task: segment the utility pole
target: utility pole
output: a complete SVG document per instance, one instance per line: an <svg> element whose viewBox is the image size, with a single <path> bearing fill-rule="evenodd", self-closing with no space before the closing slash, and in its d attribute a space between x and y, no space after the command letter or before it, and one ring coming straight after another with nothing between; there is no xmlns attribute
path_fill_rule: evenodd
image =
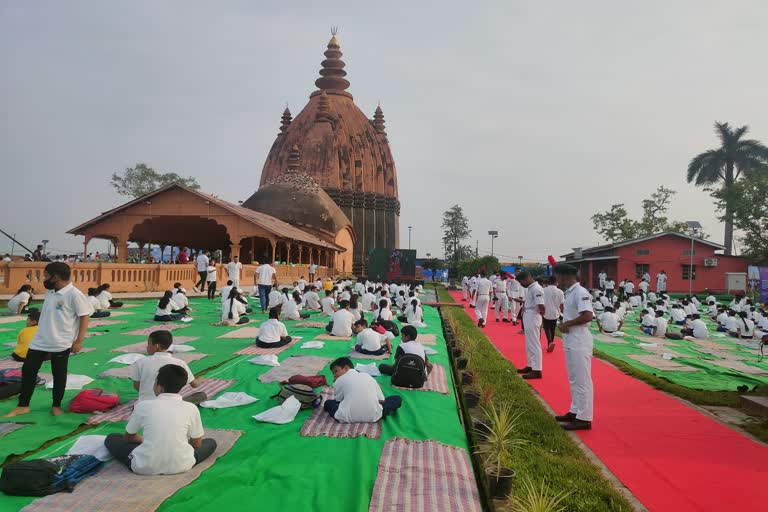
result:
<svg viewBox="0 0 768 512"><path fill-rule="evenodd" d="M475 258L478 258L479 256L479 242L480 241L476 240L476 247Z"/></svg>

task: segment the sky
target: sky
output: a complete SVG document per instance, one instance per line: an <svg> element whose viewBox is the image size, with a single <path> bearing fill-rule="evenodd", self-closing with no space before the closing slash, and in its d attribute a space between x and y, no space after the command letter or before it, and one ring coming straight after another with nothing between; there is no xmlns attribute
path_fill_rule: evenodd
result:
<svg viewBox="0 0 768 512"><path fill-rule="evenodd" d="M750 126L753 137L768 143L767 94L768 2L761 0L708 1L694 0L627 2L594 1L380 2L126 1L43 1L6 0L0 3L0 225L30 247L49 238L49 253L81 251L82 239L65 231L125 201L108 184L112 173L139 163L197 178L203 190L234 202L248 197L258 186L261 169L287 103L296 116L314 88L331 26L336 25L356 104L370 116L381 101L399 180L401 247L407 247L409 224L417 254L442 255L441 213L456 203L463 207L482 255L490 252L489 230L499 230L494 249L502 260L541 260L602 242L591 226L590 215L619 202L639 217L641 201L662 184L678 191L669 217L700 221L713 241L722 242L722 229L707 193L686 183L684 173L692 156L718 145L712 127L715 120ZM11 242L0 235L0 253L11 250Z"/></svg>

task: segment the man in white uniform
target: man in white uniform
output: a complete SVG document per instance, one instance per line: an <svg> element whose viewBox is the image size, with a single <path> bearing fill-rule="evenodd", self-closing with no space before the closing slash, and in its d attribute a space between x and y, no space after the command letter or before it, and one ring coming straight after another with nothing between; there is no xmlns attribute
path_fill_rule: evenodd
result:
<svg viewBox="0 0 768 512"><path fill-rule="evenodd" d="M503 273L495 282L494 287L494 294L496 301L494 305L495 319L496 323L500 321L509 322L508 315L509 317L509 302L507 294L507 274Z"/></svg>
<svg viewBox="0 0 768 512"><path fill-rule="evenodd" d="M193 288L193 291L203 293L205 290L205 285L207 281L207 272L209 264L209 258L207 252L201 252L196 259L196 266L200 279Z"/></svg>
<svg viewBox="0 0 768 512"><path fill-rule="evenodd" d="M527 366L517 371L522 374L524 379L537 379L542 378L542 356L541 337L542 317L545 312L545 305L543 289L532 277L529 272L523 271L518 276L518 281L525 288L523 323L525 337Z"/></svg>
<svg viewBox="0 0 768 512"><path fill-rule="evenodd" d="M511 320L514 327L517 325L521 306L521 303L517 301L523 297L523 288L515 277L516 276L511 276L508 281L507 286L507 293L509 301L509 308L512 318Z"/></svg>
<svg viewBox="0 0 768 512"><path fill-rule="evenodd" d="M666 291L666 288L667 276L664 270L660 270L662 271L657 275L657 292L662 292Z"/></svg>
<svg viewBox="0 0 768 512"><path fill-rule="evenodd" d="M478 276L472 276L469 281L470 303L469 308L476 308L477 290L477 286Z"/></svg>
<svg viewBox="0 0 768 512"><path fill-rule="evenodd" d="M599 282L599 289L604 292L606 283L607 278L607 274L604 269L598 274Z"/></svg>
<svg viewBox="0 0 768 512"><path fill-rule="evenodd" d="M309 278L310 282L314 282L316 275L317 265L313 263L309 265Z"/></svg>
<svg viewBox="0 0 768 512"><path fill-rule="evenodd" d="M469 290L469 278L465 275L462 279L461 285L462 291L462 301L466 301Z"/></svg>
<svg viewBox="0 0 768 512"><path fill-rule="evenodd" d="M239 288L240 284L240 277L242 266L242 264L239 260L239 258L236 254L226 266L226 270L228 275L229 280L231 280L235 288Z"/></svg>
<svg viewBox="0 0 768 512"><path fill-rule="evenodd" d="M480 271L480 276L476 284L476 307L475 313L478 320L478 327L485 327L488 316L488 309L490 301L490 294L492 289L492 285L491 281L487 279L484 271Z"/></svg>
<svg viewBox="0 0 768 512"><path fill-rule="evenodd" d="M593 388L591 376L591 368L593 340L589 327L593 317L592 302L588 291L580 285L577 279L577 268L567 264L558 264L553 269L560 284L566 287L563 320L559 326L562 336L572 400L568 414L556 416L556 421L564 423L563 428L567 430L578 430L591 429L593 417Z"/></svg>
<svg viewBox="0 0 768 512"><path fill-rule="evenodd" d="M254 274L255 283L258 289L260 304L263 313L266 313L268 305L268 296L272 290L272 286L277 286L276 271L269 263L262 263L257 268Z"/></svg>
<svg viewBox="0 0 768 512"><path fill-rule="evenodd" d="M564 299L564 292L557 287L557 282L555 276L549 276L547 283L548 285L543 289L545 306L545 311L543 321L543 327L548 342L547 351L549 353L553 352L555 348L554 340L557 322L562 314Z"/></svg>

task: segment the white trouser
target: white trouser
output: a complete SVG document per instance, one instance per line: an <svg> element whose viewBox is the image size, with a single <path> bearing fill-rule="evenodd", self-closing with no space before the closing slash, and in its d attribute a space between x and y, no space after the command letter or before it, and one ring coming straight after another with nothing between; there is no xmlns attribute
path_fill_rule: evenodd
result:
<svg viewBox="0 0 768 512"><path fill-rule="evenodd" d="M496 302L494 307L495 315L495 319L504 318L505 313L508 318L509 312L509 302L506 294L502 294L497 296L498 300Z"/></svg>
<svg viewBox="0 0 768 512"><path fill-rule="evenodd" d="M465 302L467 299L468 291L466 287L462 286L462 297Z"/></svg>
<svg viewBox="0 0 768 512"><path fill-rule="evenodd" d="M576 340L571 334L564 333L563 338L563 344L572 399L570 412L576 414L577 419L587 421L593 421L593 385L591 375L591 369L593 345L591 334L586 337L579 336Z"/></svg>
<svg viewBox="0 0 768 512"><path fill-rule="evenodd" d="M476 299L476 305L475 312L477 320L488 320L488 310L490 299L489 295L478 295Z"/></svg>
<svg viewBox="0 0 768 512"><path fill-rule="evenodd" d="M239 288L240 287L240 283L239 278L235 279L231 279L233 284L231 285L235 288Z"/></svg>
<svg viewBox="0 0 768 512"><path fill-rule="evenodd" d="M476 289L470 288L470 305L475 307L477 299Z"/></svg>
<svg viewBox="0 0 768 512"><path fill-rule="evenodd" d="M509 309L511 313L513 322L517 322L517 320L520 310L521 306L522 305L513 298L509 298Z"/></svg>
<svg viewBox="0 0 768 512"><path fill-rule="evenodd" d="M542 316L536 312L525 311L523 318L525 338L527 362L527 366L536 371L542 371L542 355L541 336Z"/></svg>

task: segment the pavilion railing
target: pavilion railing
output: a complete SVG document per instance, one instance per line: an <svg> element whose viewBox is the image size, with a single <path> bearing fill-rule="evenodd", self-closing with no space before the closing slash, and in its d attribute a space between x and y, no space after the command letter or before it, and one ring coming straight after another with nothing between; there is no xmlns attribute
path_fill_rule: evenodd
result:
<svg viewBox="0 0 768 512"><path fill-rule="evenodd" d="M91 287L96 287L104 283L110 283L110 291L114 293L129 292L154 292L172 289L174 282L181 282L185 288L190 290L199 277L194 264L181 265L167 264L73 263L69 265L72 269L71 280L76 287L84 292ZM44 293L43 274L46 262L0 262L0 295L14 295L22 285L29 284L35 289L35 293ZM289 285L303 276L308 279L309 275L309 265L305 264L284 265L276 264L278 283ZM241 287L248 287L254 284L254 275L257 265L243 265L240 280ZM225 265L219 264L217 268L217 287L223 287L228 279ZM325 278L333 275L333 269L317 266L317 277Z"/></svg>

